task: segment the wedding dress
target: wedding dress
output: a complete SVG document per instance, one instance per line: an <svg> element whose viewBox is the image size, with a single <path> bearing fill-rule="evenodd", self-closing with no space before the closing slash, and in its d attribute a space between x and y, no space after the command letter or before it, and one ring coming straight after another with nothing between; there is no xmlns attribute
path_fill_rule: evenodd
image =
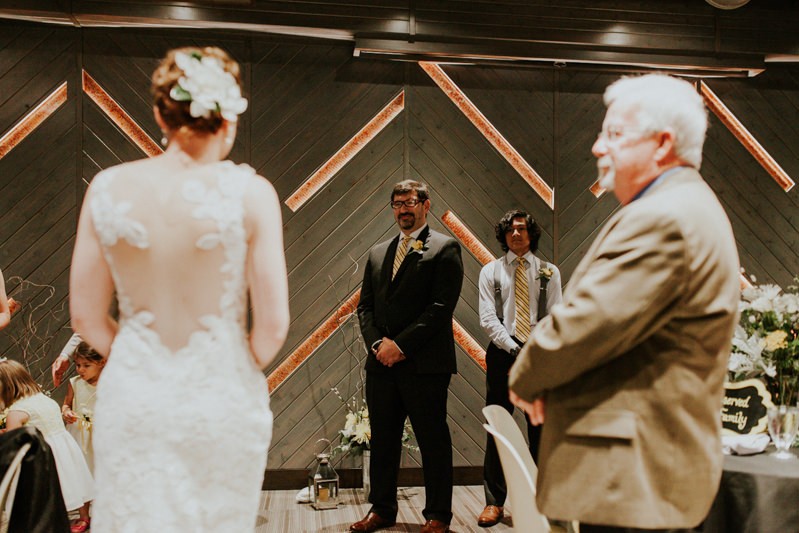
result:
<svg viewBox="0 0 799 533"><path fill-rule="evenodd" d="M96 533L155 532L252 531L255 526L272 425L266 380L250 353L246 329L248 235L244 205L248 185L258 178L250 167L224 162L190 168L164 177L136 174L136 165L105 170L95 177L88 203L100 245L116 287L121 323L97 388L94 428L96 489L91 528Z"/></svg>

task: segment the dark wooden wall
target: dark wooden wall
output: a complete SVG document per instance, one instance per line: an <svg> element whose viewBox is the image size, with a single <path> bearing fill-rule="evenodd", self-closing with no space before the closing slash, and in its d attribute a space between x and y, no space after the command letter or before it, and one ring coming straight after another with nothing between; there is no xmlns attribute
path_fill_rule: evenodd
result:
<svg viewBox="0 0 799 533"><path fill-rule="evenodd" d="M295 213L283 205L285 242L290 284L292 321L288 340L271 372L359 287L366 250L396 231L387 201L391 184L408 176L428 182L432 190L432 227L447 232L439 217L449 209L497 256L500 252L491 227L508 208L521 207L531 211L542 227L541 255L560 266L567 281L594 235L618 204L610 194L597 199L588 189L596 178L590 148L603 118L602 91L618 74L587 70L451 65L442 68L555 191L555 210L542 201L417 64L353 58L351 43L303 39L160 30L84 29L0 22L0 137L62 83L68 82L66 103L0 160L0 264L11 294L25 302L25 310L0 337L0 355L21 358L24 331L35 323L41 337L23 350L41 383L50 386L47 366L68 336L68 271L79 207L86 185L100 169L145 155L81 90L81 71L89 73L154 140L161 136L151 114L148 78L158 59L172 46L213 43L227 48L242 64L250 109L243 115L232 159L248 163L273 182L283 201L392 99L404 90L405 109L327 184ZM712 116L702 173L720 197L733 223L743 266L760 280L787 284L799 270L797 191L784 192L716 118ZM271 403L276 417L269 469L306 468L319 437L334 438L344 419L342 405L329 389L337 385L347 395L357 393L361 355L356 321L351 318L274 392ZM793 178L799 179L799 67L774 65L754 79L705 80ZM484 402L484 371L458 347L459 374L451 381L449 411L457 466L481 466L485 441L480 410ZM484 346L487 342L477 318L477 282L481 264L468 252L464 253L466 280L456 312L456 320ZM417 466L420 458L411 453L405 465ZM18 277L37 284L21 286Z"/></svg>

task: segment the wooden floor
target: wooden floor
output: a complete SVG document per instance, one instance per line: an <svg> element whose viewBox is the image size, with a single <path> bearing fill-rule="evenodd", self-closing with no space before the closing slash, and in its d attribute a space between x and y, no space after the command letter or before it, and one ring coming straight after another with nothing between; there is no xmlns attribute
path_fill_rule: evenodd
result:
<svg viewBox="0 0 799 533"><path fill-rule="evenodd" d="M370 506L363 498L363 491L355 489L342 489L341 494L343 503L335 510L317 511L308 504L297 504L294 500L297 491L264 491L262 499L262 509L259 513L256 533L347 532L349 525L365 516ZM476 523L478 515L484 507L483 486L455 486L453 498L453 518L450 529L455 533L476 532L493 533L510 532L512 522L507 513L502 523L489 529L479 528ZM393 532L418 532L424 521L421 512L424 507L424 489L420 487L399 488L399 510L396 526L380 531Z"/></svg>

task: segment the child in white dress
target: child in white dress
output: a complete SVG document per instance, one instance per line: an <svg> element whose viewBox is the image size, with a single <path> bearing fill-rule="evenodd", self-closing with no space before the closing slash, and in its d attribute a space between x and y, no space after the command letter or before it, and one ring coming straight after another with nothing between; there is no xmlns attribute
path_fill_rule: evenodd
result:
<svg viewBox="0 0 799 533"><path fill-rule="evenodd" d="M80 445L92 474L94 462L93 456L92 427L95 407L96 385L105 364L105 359L95 351L86 342L81 342L74 351L73 358L78 376L71 377L68 383L68 389L61 410L63 419L69 432Z"/></svg>
<svg viewBox="0 0 799 533"><path fill-rule="evenodd" d="M40 387L23 365L15 361L2 358L0 362L0 398L4 407L9 407L6 423L7 431L27 425L37 428L43 435L53 454L67 511L78 509L80 518L73 523L71 529L71 533L82 533L89 528L89 505L93 496L93 479L79 446L67 432L61 417L58 404L42 392Z"/></svg>

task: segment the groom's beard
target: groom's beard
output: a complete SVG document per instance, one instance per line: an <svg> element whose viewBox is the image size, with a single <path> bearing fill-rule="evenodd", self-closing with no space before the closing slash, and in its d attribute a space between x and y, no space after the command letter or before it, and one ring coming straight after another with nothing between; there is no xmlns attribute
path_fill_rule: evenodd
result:
<svg viewBox="0 0 799 533"><path fill-rule="evenodd" d="M598 180L599 186L608 191L613 191L615 186L615 168L612 159L607 154L597 160Z"/></svg>

